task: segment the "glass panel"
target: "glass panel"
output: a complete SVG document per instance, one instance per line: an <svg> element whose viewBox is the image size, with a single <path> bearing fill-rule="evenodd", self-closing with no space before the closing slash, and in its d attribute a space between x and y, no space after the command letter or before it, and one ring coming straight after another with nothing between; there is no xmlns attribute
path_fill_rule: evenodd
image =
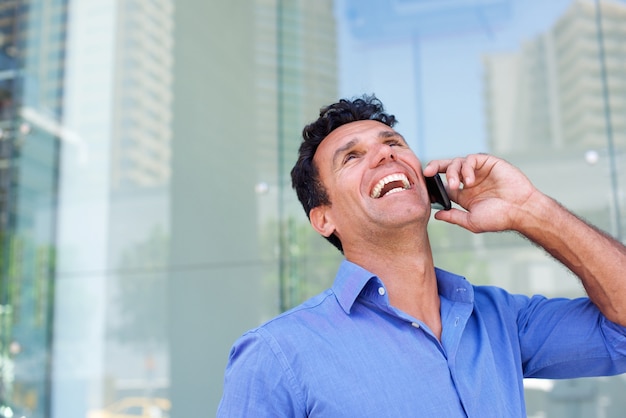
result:
<svg viewBox="0 0 626 418"><path fill-rule="evenodd" d="M398 130L409 139L422 160L460 156L476 152L489 152L503 157L520 167L539 188L558 200L578 214L622 240L624 166L623 151L626 144L624 125L624 81L626 52L618 43L626 38L626 4L622 2L538 1L461 1L429 2L413 0L385 2L342 0L339 6L341 96L350 96L373 91L399 119ZM495 284L515 293L576 297L584 294L582 287L562 266L513 233L476 235L433 220L428 226L437 265L466 276L475 284ZM623 386L623 376L611 378L557 381L527 380L528 414L533 417L588 416L618 416L625 403L613 388Z"/></svg>
<svg viewBox="0 0 626 418"><path fill-rule="evenodd" d="M170 203L173 79L173 3L167 0L152 3L133 0L121 2L95 1L68 4L65 93L63 103L65 141L62 148L57 249L57 265L52 380L52 417L102 416L97 412L121 405L135 410L152 398L169 400L170 296L168 267L170 254Z"/></svg>
<svg viewBox="0 0 626 418"><path fill-rule="evenodd" d="M50 331L53 312L56 216L59 144L58 132L53 128L59 126L60 107L58 102L48 100L49 90L61 91L58 75L63 72L64 61L59 58L64 38L64 27L57 25L44 25L55 6L36 2L7 1L0 5L0 130L0 314L0 407L16 416L46 416L49 412ZM47 57L43 66L41 57Z"/></svg>

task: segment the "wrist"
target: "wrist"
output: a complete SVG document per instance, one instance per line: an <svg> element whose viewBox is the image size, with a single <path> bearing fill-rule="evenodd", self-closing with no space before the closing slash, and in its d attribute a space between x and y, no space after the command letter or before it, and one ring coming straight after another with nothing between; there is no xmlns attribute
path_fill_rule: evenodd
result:
<svg viewBox="0 0 626 418"><path fill-rule="evenodd" d="M558 228L558 223L563 220L564 214L569 214L558 202L537 190L536 190L523 205L518 208L514 222L514 230L527 237L533 239L538 238L538 235L543 235L549 230L553 228Z"/></svg>

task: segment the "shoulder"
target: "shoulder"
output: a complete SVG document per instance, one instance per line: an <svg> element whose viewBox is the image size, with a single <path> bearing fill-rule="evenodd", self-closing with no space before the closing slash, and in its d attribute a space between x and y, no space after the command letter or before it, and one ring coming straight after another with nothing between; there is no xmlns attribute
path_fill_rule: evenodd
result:
<svg viewBox="0 0 626 418"><path fill-rule="evenodd" d="M511 293L505 289L497 286L487 285L473 285L476 303L484 306L489 305L496 307L515 310L522 309L530 303L532 298L527 295ZM543 298L540 295L539 298Z"/></svg>
<svg viewBox="0 0 626 418"><path fill-rule="evenodd" d="M250 343L254 341L267 347L276 349L284 344L295 345L303 342L304 338L307 334L316 333L330 325L333 321L342 311L332 290L328 289L293 308L280 314L256 327L245 332L234 344L234 349Z"/></svg>
<svg viewBox="0 0 626 418"><path fill-rule="evenodd" d="M335 294L330 288L323 292L280 314L260 325L256 330L263 329L270 331L288 328L297 328L306 325L311 325L309 322L316 318L322 317L326 315L332 315L339 307Z"/></svg>
<svg viewBox="0 0 626 418"><path fill-rule="evenodd" d="M476 285L472 283L464 277L442 269L437 268L436 271L440 296L453 302L468 303L473 304L475 310L480 309L514 311L522 309L529 303L530 299L528 296L510 293L506 290L500 287L488 285Z"/></svg>

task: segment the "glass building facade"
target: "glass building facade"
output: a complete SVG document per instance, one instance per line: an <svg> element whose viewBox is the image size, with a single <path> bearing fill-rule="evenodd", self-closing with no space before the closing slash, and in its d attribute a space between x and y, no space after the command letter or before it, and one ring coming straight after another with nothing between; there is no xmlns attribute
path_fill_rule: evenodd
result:
<svg viewBox="0 0 626 418"><path fill-rule="evenodd" d="M375 92L400 121L397 126L422 160L488 151L514 162L543 190L580 215L623 241L626 174L626 2L614 0L455 0L436 2L413 0L249 0L244 2L151 0L1 0L0 9L0 414L38 418L141 416L214 416L221 395L224 370L231 345L240 334L331 285L341 254L312 230L291 188L289 172L295 161L302 127L316 117L320 107L339 98ZM433 220L429 227L437 266L463 274L474 283L500 285L512 292L572 297L582 295L582 286L564 268L515 234L476 235ZM625 377L596 379L526 382L528 414L533 417L623 417Z"/></svg>

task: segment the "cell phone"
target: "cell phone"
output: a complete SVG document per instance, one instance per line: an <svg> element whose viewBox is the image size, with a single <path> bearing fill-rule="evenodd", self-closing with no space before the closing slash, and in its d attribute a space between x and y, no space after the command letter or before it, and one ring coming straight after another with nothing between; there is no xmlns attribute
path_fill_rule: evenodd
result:
<svg viewBox="0 0 626 418"><path fill-rule="evenodd" d="M452 206L451 201L448 195L442 180L439 174L434 175L436 176L430 177L425 177L425 179L432 207L437 209L450 210Z"/></svg>

